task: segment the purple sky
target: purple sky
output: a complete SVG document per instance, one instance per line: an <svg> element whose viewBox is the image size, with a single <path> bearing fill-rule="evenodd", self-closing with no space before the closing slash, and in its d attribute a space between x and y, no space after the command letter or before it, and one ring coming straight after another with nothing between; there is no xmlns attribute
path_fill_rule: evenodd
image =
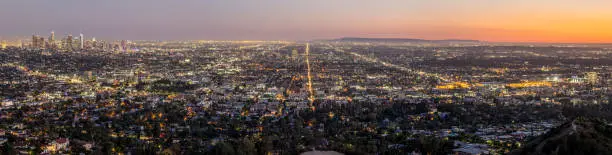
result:
<svg viewBox="0 0 612 155"><path fill-rule="evenodd" d="M47 35L53 29L59 37L69 33L76 35L82 32L88 37L96 37L102 39L157 40L182 39L243 40L252 39L275 40L301 40L334 38L346 36L369 37L405 37L435 39L469 39L500 40L498 35L512 39L520 39L524 36L515 36L516 32L523 32L527 35L542 31L542 37L556 37L543 30L559 24L541 22L526 28L516 23L529 23L529 21L548 21L561 23L551 16L567 14L576 16L577 21L583 17L599 21L612 15L610 0L591 0L587 1L565 0L470 0L454 1L432 0L92 0L0 0L0 36L28 36L32 34ZM599 23L574 28L579 29L593 25L603 25ZM596 39L608 37L608 33ZM542 29L532 29L532 27L542 27ZM560 15L559 19L567 18Z"/></svg>

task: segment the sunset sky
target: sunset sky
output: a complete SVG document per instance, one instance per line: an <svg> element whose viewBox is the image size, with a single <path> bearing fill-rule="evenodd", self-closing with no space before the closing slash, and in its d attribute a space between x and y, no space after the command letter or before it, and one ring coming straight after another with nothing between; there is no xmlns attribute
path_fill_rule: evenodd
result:
<svg viewBox="0 0 612 155"><path fill-rule="evenodd" d="M25 36L33 34L46 35L52 30L58 35L83 33L87 36L93 36L105 39L153 39L157 40L178 39L243 40L250 39L277 40L297 40L328 39L348 36L353 37L418 38L429 39L472 39L501 42L612 42L612 0L606 0L178 0L100 0L94 1L72 0L1 0L0 5L0 36Z"/></svg>

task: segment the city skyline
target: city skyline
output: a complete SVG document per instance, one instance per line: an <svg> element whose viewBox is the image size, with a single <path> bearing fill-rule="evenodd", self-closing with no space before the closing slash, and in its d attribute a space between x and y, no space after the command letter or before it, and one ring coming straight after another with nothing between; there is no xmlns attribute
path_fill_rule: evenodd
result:
<svg viewBox="0 0 612 155"><path fill-rule="evenodd" d="M388 0L384 2L350 1L303 1L291 2L270 0L251 2L203 1L168 2L160 1L132 1L128 2L110 1L99 2L57 1L0 1L0 17L5 23L4 29L0 29L0 35L4 38L34 34L46 34L51 31L59 32L58 36L83 33L105 39L119 40L123 39L134 40L303 40L330 39L344 37L446 39L470 39L497 42L558 42L587 43L612 43L612 32L605 28L612 26L612 20L607 18L612 12L606 9L612 2L600 0L583 2L565 0L559 1L544 0L535 2L523 0L515 1L494 1L471 0L459 2L436 2Z"/></svg>

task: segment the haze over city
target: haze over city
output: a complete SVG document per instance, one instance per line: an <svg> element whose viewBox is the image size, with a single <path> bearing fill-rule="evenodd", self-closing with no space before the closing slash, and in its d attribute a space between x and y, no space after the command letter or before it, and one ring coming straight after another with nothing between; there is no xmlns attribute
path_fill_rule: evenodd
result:
<svg viewBox="0 0 612 155"><path fill-rule="evenodd" d="M178 2L159 0L142 0L126 1L116 0L94 1L44 1L40 0L28 1L7 0L0 2L0 19L3 23L0 36L5 37L45 34L52 30L61 35L71 33L75 34L82 33L106 39L154 40L194 40L198 39L213 40L307 40L346 37L397 38L448 39L467 39L500 42L574 42L607 43L612 42L612 33L609 29L612 25L611 11L612 1L604 0L577 1L573 0L524 0L502 1L476 0L448 1L396 0L371 1L365 0L316 0L302 1L262 0L254 1L190 0Z"/></svg>

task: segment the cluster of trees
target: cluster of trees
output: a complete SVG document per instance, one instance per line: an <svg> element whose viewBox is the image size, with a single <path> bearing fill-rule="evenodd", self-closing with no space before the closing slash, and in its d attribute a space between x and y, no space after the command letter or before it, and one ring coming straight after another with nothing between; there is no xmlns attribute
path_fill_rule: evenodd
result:
<svg viewBox="0 0 612 155"><path fill-rule="evenodd" d="M155 92L159 91L164 92L184 92L188 90L191 90L196 88L196 85L190 84L184 81L174 81L167 79L162 79L151 83L150 88Z"/></svg>

